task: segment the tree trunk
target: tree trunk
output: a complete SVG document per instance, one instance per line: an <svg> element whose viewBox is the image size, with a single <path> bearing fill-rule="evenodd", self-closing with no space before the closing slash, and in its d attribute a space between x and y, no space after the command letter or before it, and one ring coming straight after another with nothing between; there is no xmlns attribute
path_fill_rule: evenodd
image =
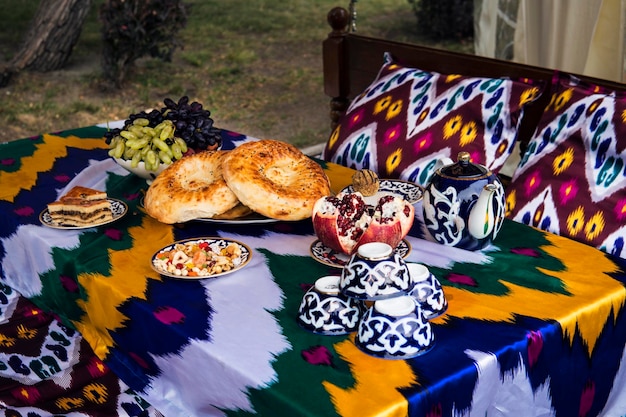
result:
<svg viewBox="0 0 626 417"><path fill-rule="evenodd" d="M25 38L24 43L0 76L0 86L7 85L11 75L25 69L44 72L63 68L68 60L81 32L83 24L91 7L92 0L41 0Z"/></svg>

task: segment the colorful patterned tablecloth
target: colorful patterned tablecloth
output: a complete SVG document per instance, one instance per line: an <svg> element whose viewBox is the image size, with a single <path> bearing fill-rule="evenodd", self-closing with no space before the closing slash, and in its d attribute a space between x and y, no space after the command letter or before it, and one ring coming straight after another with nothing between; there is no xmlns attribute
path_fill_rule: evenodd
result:
<svg viewBox="0 0 626 417"><path fill-rule="evenodd" d="M440 246L425 238L418 202L416 220L408 240L412 248L406 261L426 264L443 285L450 306L446 314L432 321L436 344L428 353L409 360L379 360L360 351L354 344L354 336L319 336L301 329L296 322L296 313L304 292L321 276L340 272L315 260L309 250L315 238L310 221L238 224L195 221L175 226L162 224L145 214L141 204L147 183L124 170L108 157L102 128L92 127L0 144L0 275L9 294L14 291L40 312L56 317L57 335L78 337L100 362L120 378L119 389L147 410L170 416L474 416L620 416L626 414L626 371L623 367L626 342L625 289L626 261L564 238L506 220L493 246L479 253ZM245 268L223 277L200 280L181 280L162 277L150 268L152 253L178 239L216 235L236 239L252 248L252 259ZM82 230L56 230L42 225L38 215L52 201L76 184L107 190L108 195L128 203L129 213L113 224ZM23 378L11 378L4 330L0 332L0 383L26 387L33 383ZM351 181L350 169L321 162L337 192ZM225 150L253 137L223 131ZM70 401L66 415L98 415L76 408ZM47 375L55 386L64 387L53 378L58 368L51 367Z"/></svg>

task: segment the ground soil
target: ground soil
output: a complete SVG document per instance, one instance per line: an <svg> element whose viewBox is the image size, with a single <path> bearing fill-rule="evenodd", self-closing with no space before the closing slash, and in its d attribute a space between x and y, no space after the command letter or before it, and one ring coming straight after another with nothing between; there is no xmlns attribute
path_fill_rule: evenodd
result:
<svg viewBox="0 0 626 417"><path fill-rule="evenodd" d="M304 147L325 142L330 134L329 99L324 93L322 74L322 48L324 33L317 39L298 43L275 39L263 42L255 51L254 65L245 66L235 77L241 77L241 82L229 74L226 80L213 78L182 59L180 53L174 55L174 63L165 70L179 73L177 90L202 103L210 110L217 127L242 133L255 137L283 140ZM62 70L43 73L24 71L15 76L6 88L0 88L0 143L30 136L124 119L131 113L162 106L164 97L180 97L159 83L150 82L156 64L154 59L139 60L128 82L120 89L104 88L101 79L100 50L72 54L66 67ZM388 31L371 33L360 30L361 34L446 48L450 46L414 39L415 20L413 14L404 12L377 18L383 22L367 22L372 27L388 27ZM6 62L2 61L11 45L0 45L0 70ZM226 93L217 94L215 85L227 85ZM453 49L459 49L459 44L453 44Z"/></svg>
<svg viewBox="0 0 626 417"><path fill-rule="evenodd" d="M211 113L218 127L248 134L257 137L268 137L290 141L292 132L305 132L313 143L325 141L329 132L328 99L324 94L321 79L321 43L297 51L298 60L293 59L295 51L286 46L269 48L264 51L258 51L258 63L247 77L265 80L253 86L255 97L265 97L252 103L249 96L252 92L231 95L225 107ZM136 83L121 89L103 88L97 77L101 70L99 56L95 54L93 56L72 58L67 67L62 70L43 73L24 71L16 75L7 87L0 89L0 94L13 105L21 102L23 110L12 116L0 131L0 143L37 134L91 125L108 121L125 119L129 113L144 109L145 97L139 100ZM281 84L281 77L267 77L265 73L300 71L309 68L317 85L300 92L297 87ZM159 107L168 93L153 87L149 92L142 92L150 96L148 101ZM191 84L183 87L190 97L203 94ZM142 66L155 64L139 61L135 71L142 73ZM317 89L317 94L311 94L310 88ZM280 96L284 98L278 101L271 98ZM0 108L0 117L7 111ZM288 95L284 94L286 88L292 92ZM83 103L79 108L75 108L77 102Z"/></svg>

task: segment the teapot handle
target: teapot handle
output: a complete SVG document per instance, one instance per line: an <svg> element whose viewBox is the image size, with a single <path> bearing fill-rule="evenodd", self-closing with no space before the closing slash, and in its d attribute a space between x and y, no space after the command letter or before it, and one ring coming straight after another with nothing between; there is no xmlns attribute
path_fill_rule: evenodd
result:
<svg viewBox="0 0 626 417"><path fill-rule="evenodd" d="M437 171L445 166L453 164L454 162L451 158L447 157L443 157L438 160L437 161L434 166L434 172L438 172Z"/></svg>

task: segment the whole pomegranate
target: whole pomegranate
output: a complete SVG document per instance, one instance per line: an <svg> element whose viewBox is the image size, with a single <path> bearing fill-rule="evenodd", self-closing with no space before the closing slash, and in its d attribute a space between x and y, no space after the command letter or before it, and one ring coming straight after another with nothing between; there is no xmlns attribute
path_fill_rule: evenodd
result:
<svg viewBox="0 0 626 417"><path fill-rule="evenodd" d="M395 248L408 233L413 223L414 217L414 207L402 198L390 195L381 197L375 207L368 206L359 192L353 192L320 198L314 205L312 219L314 230L317 236L324 245L336 251L350 255L354 253L360 245L370 242L384 242Z"/></svg>

